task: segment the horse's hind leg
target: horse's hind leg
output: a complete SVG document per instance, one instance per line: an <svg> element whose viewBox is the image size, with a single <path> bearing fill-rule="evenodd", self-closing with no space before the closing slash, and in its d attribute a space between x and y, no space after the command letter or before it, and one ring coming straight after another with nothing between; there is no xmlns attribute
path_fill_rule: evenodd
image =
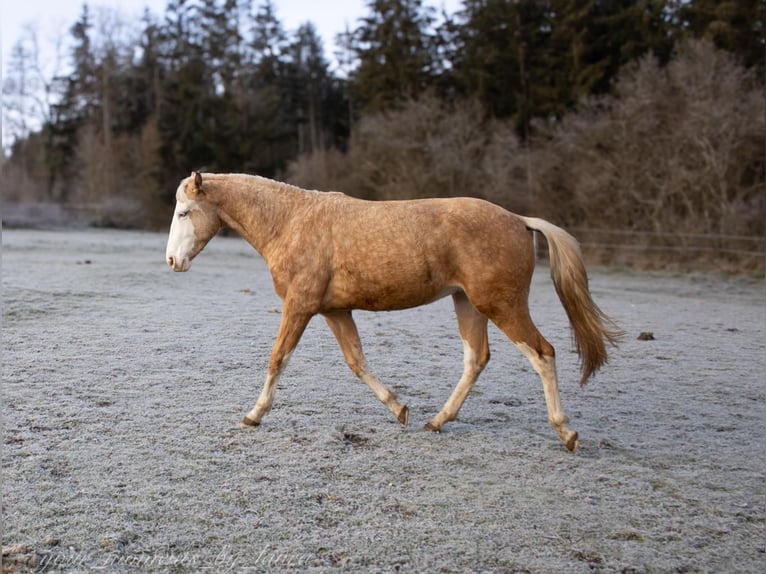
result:
<svg viewBox="0 0 766 574"><path fill-rule="evenodd" d="M455 419L461 407L490 358L487 331L487 317L478 311L470 302L463 291L453 294L453 300L457 316L460 333L464 349L464 368L463 375L449 398L438 414L425 425L425 429L439 432L445 423Z"/></svg>
<svg viewBox="0 0 766 574"><path fill-rule="evenodd" d="M366 384L368 385L375 395L394 415L400 423L406 426L408 421L408 408L397 401L396 395L367 370L366 361L362 348L357 328L354 322L350 311L336 311L324 315L328 325L337 339L348 365L354 374Z"/></svg>
<svg viewBox="0 0 766 574"><path fill-rule="evenodd" d="M548 341L541 335L531 320L527 306L518 306L505 309L491 318L495 323L527 358L542 379L549 421L558 434L568 450L574 452L578 446L578 432L568 429L568 418L562 407L558 387L555 360L555 351Z"/></svg>

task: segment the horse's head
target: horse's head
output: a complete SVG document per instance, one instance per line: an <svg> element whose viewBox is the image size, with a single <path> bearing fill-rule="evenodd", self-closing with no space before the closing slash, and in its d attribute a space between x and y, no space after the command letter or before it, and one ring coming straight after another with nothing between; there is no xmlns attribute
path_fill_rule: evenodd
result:
<svg viewBox="0 0 766 574"><path fill-rule="evenodd" d="M209 200L203 188L202 175L196 172L192 172L191 176L184 179L179 186L176 195L176 206L171 224L166 251L166 260L169 266L176 272L188 270L192 259L199 253L222 226L222 222L217 213L217 209Z"/></svg>

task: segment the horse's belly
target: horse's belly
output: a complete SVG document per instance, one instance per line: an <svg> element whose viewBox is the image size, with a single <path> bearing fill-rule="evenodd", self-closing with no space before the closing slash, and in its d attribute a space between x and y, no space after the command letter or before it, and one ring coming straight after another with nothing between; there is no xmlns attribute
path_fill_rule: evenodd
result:
<svg viewBox="0 0 766 574"><path fill-rule="evenodd" d="M447 287L440 290L433 289L412 291L402 288L397 292L383 296L379 294L371 294L371 296L364 298L360 298L357 304L354 308L371 311L398 310L412 308L430 303L458 291L460 287Z"/></svg>
<svg viewBox="0 0 766 574"><path fill-rule="evenodd" d="M461 287L452 285L426 274L408 275L398 271L384 276L378 273L367 276L361 275L344 277L336 275L330 283L323 306L327 309L357 309L373 311L406 309L426 304L458 291Z"/></svg>

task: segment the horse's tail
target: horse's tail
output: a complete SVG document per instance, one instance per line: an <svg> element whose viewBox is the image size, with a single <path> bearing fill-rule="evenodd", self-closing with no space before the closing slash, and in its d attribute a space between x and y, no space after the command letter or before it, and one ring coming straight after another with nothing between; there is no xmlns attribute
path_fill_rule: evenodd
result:
<svg viewBox="0 0 766 574"><path fill-rule="evenodd" d="M576 349L580 358L582 375L579 385L583 386L591 375L607 362L606 342L616 345L623 333L612 320L607 317L591 298L588 286L588 279L578 242L574 237L564 230L542 219L522 217L528 229L541 232L547 241L549 249L551 277L557 293L568 316L572 330Z"/></svg>

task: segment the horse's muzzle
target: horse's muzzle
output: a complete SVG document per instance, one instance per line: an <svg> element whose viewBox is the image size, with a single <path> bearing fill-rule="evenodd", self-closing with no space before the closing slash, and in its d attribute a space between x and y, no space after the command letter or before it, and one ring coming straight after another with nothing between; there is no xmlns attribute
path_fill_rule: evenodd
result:
<svg viewBox="0 0 766 574"><path fill-rule="evenodd" d="M190 267L190 261L187 257L179 261L176 257L172 256L167 256L167 262L170 268L175 272L183 272L187 271Z"/></svg>

